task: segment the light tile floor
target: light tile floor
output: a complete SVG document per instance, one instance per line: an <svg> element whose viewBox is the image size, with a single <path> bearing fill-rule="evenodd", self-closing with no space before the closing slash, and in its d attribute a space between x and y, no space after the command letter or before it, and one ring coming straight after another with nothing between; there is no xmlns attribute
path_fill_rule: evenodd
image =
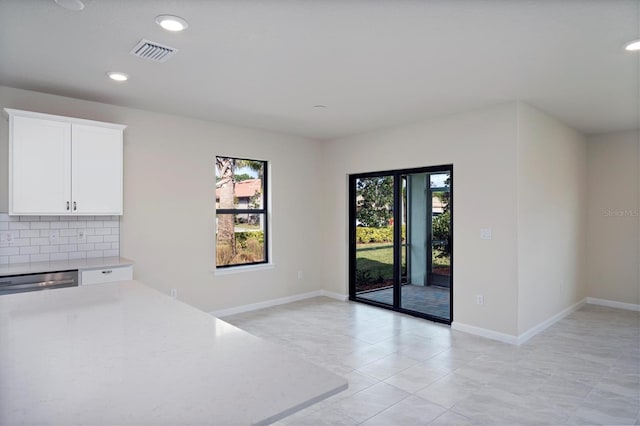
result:
<svg viewBox="0 0 640 426"><path fill-rule="evenodd" d="M449 425L490 424L494 425L547 424L591 425L595 424L640 425L640 313L588 305L570 315L521 346L513 346L451 330L449 327L363 304L337 301L321 297L223 318L253 334L282 345L306 359L344 376L349 380L349 389L281 420L277 425Z"/></svg>

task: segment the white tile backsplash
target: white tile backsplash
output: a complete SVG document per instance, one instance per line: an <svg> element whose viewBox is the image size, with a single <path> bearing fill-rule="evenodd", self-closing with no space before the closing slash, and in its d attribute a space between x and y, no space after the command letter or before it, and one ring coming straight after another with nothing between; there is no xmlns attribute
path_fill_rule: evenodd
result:
<svg viewBox="0 0 640 426"><path fill-rule="evenodd" d="M30 228L33 229L49 229L50 227L50 222L46 221L41 221L43 222L31 222L30 224Z"/></svg>
<svg viewBox="0 0 640 426"><path fill-rule="evenodd" d="M39 237L41 236L41 231L32 229L28 229L30 230L21 230L19 233L20 238L24 238Z"/></svg>
<svg viewBox="0 0 640 426"><path fill-rule="evenodd" d="M27 238L15 238L15 236L13 240L10 244L10 246L21 247L23 247L31 245L31 239Z"/></svg>
<svg viewBox="0 0 640 426"><path fill-rule="evenodd" d="M50 259L50 255L48 254L34 254L30 256L30 262L38 262L49 261Z"/></svg>
<svg viewBox="0 0 640 426"><path fill-rule="evenodd" d="M87 252L85 251L78 251L74 252L70 252L69 255L69 259L82 259L87 258Z"/></svg>
<svg viewBox="0 0 640 426"><path fill-rule="evenodd" d="M0 248L0 255L6 256L15 255L19 254L20 250L18 247L2 247L4 248Z"/></svg>
<svg viewBox="0 0 640 426"><path fill-rule="evenodd" d="M26 255L39 254L39 247L37 246L27 246L25 247L20 247L20 255Z"/></svg>
<svg viewBox="0 0 640 426"><path fill-rule="evenodd" d="M119 228L120 224L118 216L9 216L5 213L0 213L0 260L0 265L19 263L119 256ZM84 239L79 239L78 234L81 230L84 234ZM12 242L8 241L10 235ZM50 238L53 233L55 238Z"/></svg>
<svg viewBox="0 0 640 426"><path fill-rule="evenodd" d="M50 256L50 260L52 261L69 260L68 253L51 253Z"/></svg>
<svg viewBox="0 0 640 426"><path fill-rule="evenodd" d="M36 221L40 221L40 216L19 216L17 220L23 222L29 222Z"/></svg>
<svg viewBox="0 0 640 426"><path fill-rule="evenodd" d="M60 237L75 237L77 234L77 230L75 229L60 229Z"/></svg>
<svg viewBox="0 0 640 426"><path fill-rule="evenodd" d="M17 255L15 256L9 256L9 263L13 264L14 263L28 263L30 260L30 256L28 255Z"/></svg>
<svg viewBox="0 0 640 426"><path fill-rule="evenodd" d="M69 222L63 222L57 221L55 222L51 222L50 224L50 228L53 229L65 229L69 228Z"/></svg>
<svg viewBox="0 0 640 426"><path fill-rule="evenodd" d="M48 246L41 246L40 249L40 253L44 254L51 253L55 253L59 252L59 246L57 245L52 245Z"/></svg>
<svg viewBox="0 0 640 426"><path fill-rule="evenodd" d="M9 229L12 230L25 230L30 229L30 223L28 222L10 222L9 225Z"/></svg>

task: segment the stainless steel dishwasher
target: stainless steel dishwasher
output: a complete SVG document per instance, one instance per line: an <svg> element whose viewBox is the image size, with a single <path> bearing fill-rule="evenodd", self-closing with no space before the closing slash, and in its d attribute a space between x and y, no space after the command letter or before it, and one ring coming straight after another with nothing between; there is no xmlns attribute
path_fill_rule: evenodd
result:
<svg viewBox="0 0 640 426"><path fill-rule="evenodd" d="M34 274L24 274L0 277L0 295L34 291L78 286L78 270L71 270L69 271L62 271Z"/></svg>

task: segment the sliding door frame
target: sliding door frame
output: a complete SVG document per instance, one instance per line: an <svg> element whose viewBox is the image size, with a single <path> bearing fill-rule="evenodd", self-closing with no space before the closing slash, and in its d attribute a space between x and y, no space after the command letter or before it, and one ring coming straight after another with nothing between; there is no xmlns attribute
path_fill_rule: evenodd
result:
<svg viewBox="0 0 640 426"><path fill-rule="evenodd" d="M454 216L455 212L454 205L454 168L452 163L444 165L415 168L352 174L348 175L348 186L349 222L348 226L349 240L349 300L367 304L379 307L445 324L453 323L454 261ZM402 254L402 176L421 173L437 173L440 172L450 172L450 197L449 201L450 213L450 283L449 306L450 310L448 319L439 317L416 311L401 308L401 276ZM393 256L394 260L393 271L393 305L378 302L357 297L355 280L356 272L356 195L355 184L358 178L392 176L394 190L393 213L394 227ZM429 252L433 249L430 245Z"/></svg>

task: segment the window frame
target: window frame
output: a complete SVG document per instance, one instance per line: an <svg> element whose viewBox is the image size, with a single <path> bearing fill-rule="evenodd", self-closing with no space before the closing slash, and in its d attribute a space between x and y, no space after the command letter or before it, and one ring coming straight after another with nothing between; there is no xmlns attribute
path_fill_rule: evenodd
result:
<svg viewBox="0 0 640 426"><path fill-rule="evenodd" d="M270 255L269 246L270 242L269 235L269 216L268 212L269 204L269 162L266 160L261 160L230 156L216 155L216 158L230 158L236 161L241 160L259 162L263 164L263 174L261 183L262 189L262 208L244 208L222 209L217 207L217 200L216 202L214 226L215 230L214 235L214 263L216 271L229 271L230 269L260 267L270 264ZM238 215L243 214L257 214L263 216L263 242L264 260L253 262L222 265L217 265L218 233L218 215L224 214ZM216 179L217 177L217 169L216 171Z"/></svg>

